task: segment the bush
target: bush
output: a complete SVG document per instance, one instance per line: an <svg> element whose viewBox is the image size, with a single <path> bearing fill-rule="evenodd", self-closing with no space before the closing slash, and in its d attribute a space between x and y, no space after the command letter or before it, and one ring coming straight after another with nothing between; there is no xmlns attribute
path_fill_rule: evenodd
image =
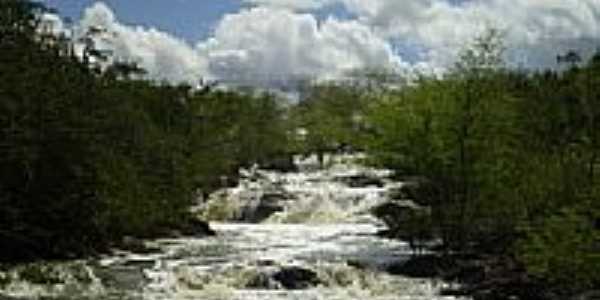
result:
<svg viewBox="0 0 600 300"><path fill-rule="evenodd" d="M599 287L600 281L600 233L594 227L593 221L573 208L566 208L559 213L551 216L546 219L538 226L530 228L527 232L527 237L518 243L519 258L525 263L530 273L541 278L548 280L551 284L565 288L580 289Z"/></svg>

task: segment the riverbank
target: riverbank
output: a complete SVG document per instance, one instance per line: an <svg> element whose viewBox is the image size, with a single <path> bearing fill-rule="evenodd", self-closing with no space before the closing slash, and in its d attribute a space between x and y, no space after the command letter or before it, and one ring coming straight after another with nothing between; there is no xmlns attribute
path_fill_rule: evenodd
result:
<svg viewBox="0 0 600 300"><path fill-rule="evenodd" d="M420 256L415 256L404 262L391 265L387 270L392 274L416 278L438 278L450 282L457 282L457 286L440 290L441 295L450 296L461 296L470 297L474 300L593 300L600 299L600 289L576 290L558 286L528 274L524 266L515 259L505 255L453 255L429 254Z"/></svg>
<svg viewBox="0 0 600 300"><path fill-rule="evenodd" d="M97 258L104 255L110 255L115 252L126 251L134 253L147 253L157 250L147 246L146 241L161 238L181 238L185 237L204 238L216 235L216 231L213 230L208 223L190 214L186 217L182 218L176 223L160 227L151 232L140 233L139 235L126 235L119 239L108 239L92 248L79 249L75 252L71 252L66 249L61 254L52 252L44 253L31 251L25 255L9 254L24 250L23 245L7 243L2 245L2 253L7 254L0 259L0 266L15 266L27 264L31 264L61 261L73 261ZM14 257L18 257L18 259L11 259Z"/></svg>

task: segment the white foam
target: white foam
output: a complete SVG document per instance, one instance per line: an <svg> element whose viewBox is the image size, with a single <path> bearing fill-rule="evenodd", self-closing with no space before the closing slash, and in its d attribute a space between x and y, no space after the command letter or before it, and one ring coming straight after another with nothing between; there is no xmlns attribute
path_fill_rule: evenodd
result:
<svg viewBox="0 0 600 300"><path fill-rule="evenodd" d="M391 172L387 170L377 170L361 166L355 162L365 157L361 155L326 156L327 169L319 169L316 156L305 159L295 158L302 172L294 173L281 173L256 169L241 170L242 177L239 186L216 193L208 203L217 213L236 218L244 206L268 193L277 193L291 196L283 201L284 210L260 224L210 223L219 234L214 237L199 239L194 238L164 239L151 242L152 246L160 249L159 253L146 255L123 253L99 260L98 264L106 269L138 266L143 278L142 289L113 291L98 289L90 293L68 293L58 288L33 286L21 280L10 286L11 295L36 298L47 295L64 296L68 299L105 299L107 293L116 293L128 299L169 300L173 299L232 300L369 300L426 300L455 299L436 295L445 284L429 280L418 280L389 275L381 271L388 263L406 258L409 254L407 244L401 241L379 239L375 234L382 227L366 212L372 207L386 200L387 192L402 185L389 180ZM279 289L261 290L245 288L253 278L290 266L296 266L316 272L323 284L306 290L292 291ZM383 187L374 186L354 188L347 186L339 179L364 175L385 182ZM281 286L273 283L272 288Z"/></svg>

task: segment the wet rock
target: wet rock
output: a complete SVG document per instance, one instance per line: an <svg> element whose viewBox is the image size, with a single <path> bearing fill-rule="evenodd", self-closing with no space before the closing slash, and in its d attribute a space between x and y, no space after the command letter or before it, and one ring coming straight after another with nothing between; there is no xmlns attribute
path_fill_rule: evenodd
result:
<svg viewBox="0 0 600 300"><path fill-rule="evenodd" d="M382 238L391 239L395 238L395 232L392 230L388 229L384 229L382 230L378 230L376 233L377 236Z"/></svg>
<svg viewBox="0 0 600 300"><path fill-rule="evenodd" d="M246 288L252 289L269 290L274 290L279 289L281 288L281 284L273 279L271 275L264 273L260 273L256 275L246 284Z"/></svg>
<svg viewBox="0 0 600 300"><path fill-rule="evenodd" d="M238 198L230 195L229 190L222 189L211 194L204 203L196 208L201 219L208 221L230 221L239 216L240 207Z"/></svg>
<svg viewBox="0 0 600 300"><path fill-rule="evenodd" d="M471 295L466 290L462 289L458 289L446 288L448 289L443 289L439 291L440 296L460 297L467 297Z"/></svg>
<svg viewBox="0 0 600 300"><path fill-rule="evenodd" d="M347 263L347 265L353 267L357 269L362 269L360 270L368 269L369 265L365 262L357 260L348 260Z"/></svg>
<svg viewBox="0 0 600 300"><path fill-rule="evenodd" d="M295 164L293 155L278 155L280 156L275 156L261 162L260 163L261 168L265 170L279 171L284 173L291 172L295 172L299 169Z"/></svg>
<svg viewBox="0 0 600 300"><path fill-rule="evenodd" d="M99 267L94 270L94 274L100 279L104 286L120 290L135 291L142 288L146 281L146 277L141 267L135 266L119 266L117 267L108 267L110 268Z"/></svg>
<svg viewBox="0 0 600 300"><path fill-rule="evenodd" d="M260 198L253 201L249 201L242 209L241 215L238 221L242 221L252 223L259 223L267 219L275 213L284 211L285 203L286 202L295 197L279 187L272 187L272 189L265 192Z"/></svg>
<svg viewBox="0 0 600 300"><path fill-rule="evenodd" d="M159 250L159 249L147 246L145 242L141 239L129 236L125 236L122 240L118 247L120 250L124 250L129 252L141 254L147 254L155 252Z"/></svg>
<svg viewBox="0 0 600 300"><path fill-rule="evenodd" d="M181 232L183 235L199 237L214 236L217 234L210 226L207 222L198 219L192 218L187 221L185 225L181 228Z"/></svg>
<svg viewBox="0 0 600 300"><path fill-rule="evenodd" d="M422 256L416 256L406 261L391 264L387 269L387 272L394 275L399 275L416 278L427 278L442 277L446 274L446 270L450 269L452 262L439 256L433 255L424 255Z"/></svg>
<svg viewBox="0 0 600 300"><path fill-rule="evenodd" d="M451 264L446 264L445 268L451 267L451 269L447 270L445 275L444 273L444 278L447 280L457 281L466 284L473 284L484 281L486 278L486 273L485 266L477 261L465 262L460 262L452 261Z"/></svg>
<svg viewBox="0 0 600 300"><path fill-rule="evenodd" d="M391 200L410 200L414 201L419 198L421 184L417 182L413 181L406 182L401 182L387 188L386 192L386 196Z"/></svg>
<svg viewBox="0 0 600 300"><path fill-rule="evenodd" d="M219 183L220 182L219 188L231 188L236 187L239 183L240 180L239 175L232 172L233 173L225 176L221 176L219 179Z"/></svg>
<svg viewBox="0 0 600 300"><path fill-rule="evenodd" d="M276 265L276 262L273 260L269 259L266 259L262 260L258 260L256 263L256 265L261 267L274 266Z"/></svg>
<svg viewBox="0 0 600 300"><path fill-rule="evenodd" d="M299 289L305 289L316 286L322 283L318 276L316 272L298 267L286 267L275 273L272 277L275 280L280 283L283 288L292 290Z"/></svg>
<svg viewBox="0 0 600 300"><path fill-rule="evenodd" d="M156 263L155 259L149 258L132 258L125 260L122 264L122 266L127 267L139 268L143 269L148 268L152 268Z"/></svg>
<svg viewBox="0 0 600 300"><path fill-rule="evenodd" d="M378 187L382 187L386 184L382 179L372 176L368 174L356 174L358 175L346 176L336 178L336 181L341 182L352 188L359 188L373 186Z"/></svg>
<svg viewBox="0 0 600 300"><path fill-rule="evenodd" d="M376 207L370 211L372 214L384 222L388 228L387 230L378 232L378 235L383 237L404 240L408 242L411 249L415 254L423 253L425 249L433 245L435 241L435 237L431 228L431 217L429 208L421 207L410 200L400 201L388 202Z"/></svg>
<svg viewBox="0 0 600 300"><path fill-rule="evenodd" d="M284 209L282 202L285 200L286 195L284 194L275 193L265 195L255 204L250 204L245 207L242 212L241 221L253 223L259 223L265 220L275 213L283 211Z"/></svg>
<svg viewBox="0 0 600 300"><path fill-rule="evenodd" d="M380 219L387 225L389 229L393 229L399 227L401 227L401 223L405 221L415 212L424 210L424 208L418 205L410 200L405 200L401 201L392 201L384 203L375 207L371 209L371 213L376 217Z"/></svg>
<svg viewBox="0 0 600 300"><path fill-rule="evenodd" d="M427 206L432 204L432 200L439 196L439 189L426 178L418 177L406 177L396 178L402 183L388 189L387 194L388 198L392 200L410 200L422 206Z"/></svg>
<svg viewBox="0 0 600 300"><path fill-rule="evenodd" d="M322 283L316 272L306 269L298 267L284 267L276 271L271 270L271 271L259 273L253 276L246 285L246 288L252 289L271 290L283 289L294 290L307 289L318 285Z"/></svg>

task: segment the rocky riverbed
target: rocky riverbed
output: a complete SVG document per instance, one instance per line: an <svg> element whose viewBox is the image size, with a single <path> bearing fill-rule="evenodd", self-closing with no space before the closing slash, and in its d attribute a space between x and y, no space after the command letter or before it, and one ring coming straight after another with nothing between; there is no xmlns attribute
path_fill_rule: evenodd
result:
<svg viewBox="0 0 600 300"><path fill-rule="evenodd" d="M437 280L411 278L389 274L388 267L410 258L410 250L406 242L379 238L376 233L385 228L382 223L369 214L371 208L387 201L389 192L402 184L391 180L389 171L365 168L356 163L357 156L336 156L329 159L327 168L317 168L315 159L297 160L298 171L290 173L254 169L242 170L239 186L217 192L196 206L197 213L210 220L216 236L201 238L184 238L164 239L144 242L149 253L135 253L122 251L97 259L64 263L48 263L14 267L0 271L0 295L9 299L200 299L206 300L247 299L304 299L376 300L419 299L459 299L452 296L440 296L439 292L452 286L448 283Z"/></svg>

